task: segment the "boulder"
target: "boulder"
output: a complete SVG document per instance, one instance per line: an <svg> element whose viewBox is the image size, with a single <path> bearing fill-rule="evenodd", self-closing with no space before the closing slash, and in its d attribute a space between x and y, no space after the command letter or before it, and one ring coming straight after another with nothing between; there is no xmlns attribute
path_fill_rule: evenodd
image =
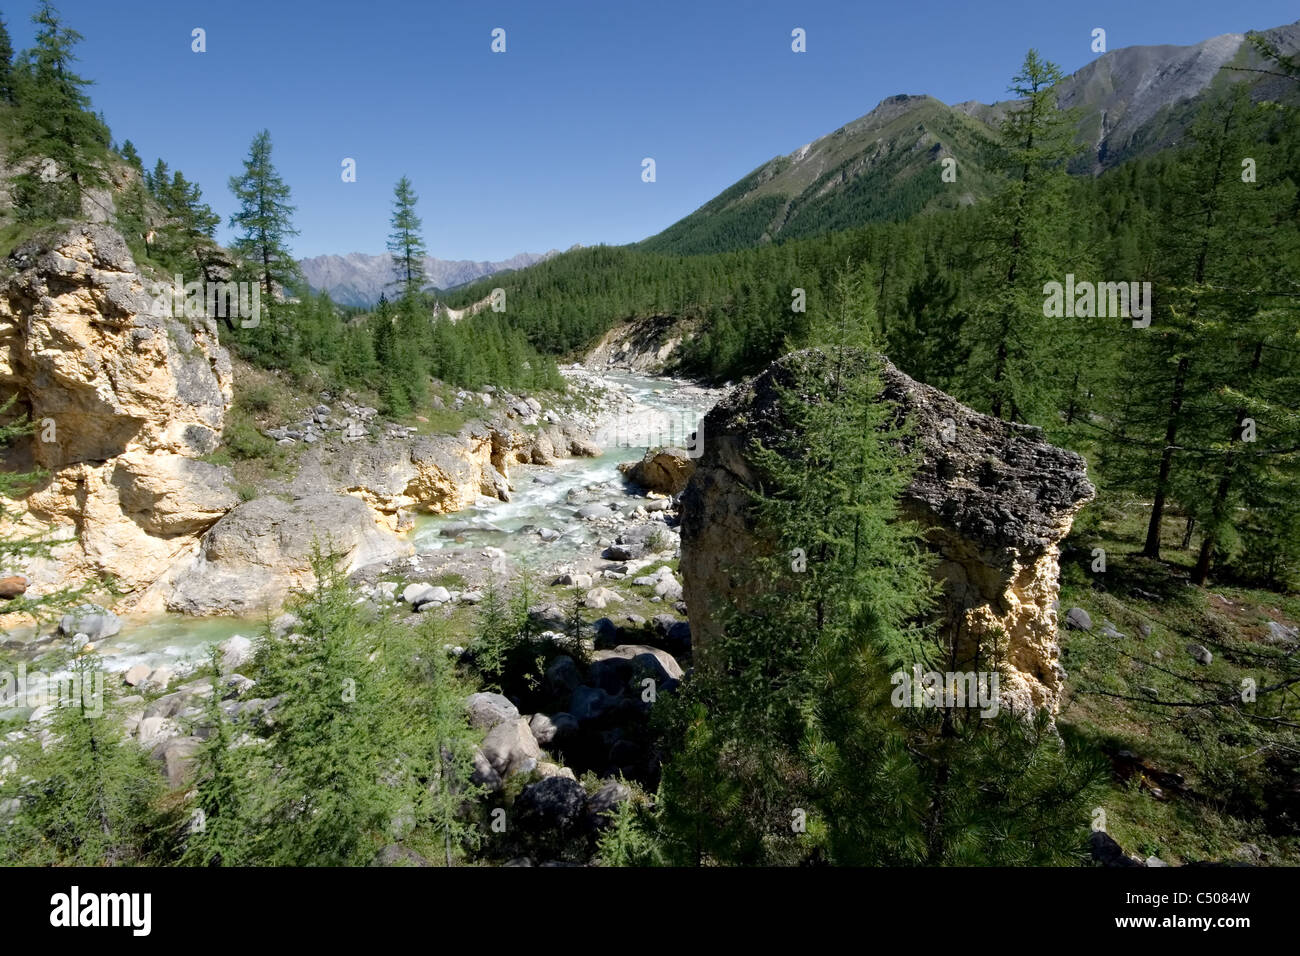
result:
<svg viewBox="0 0 1300 956"><path fill-rule="evenodd" d="M59 632L68 636L83 634L93 643L120 633L122 626L122 620L113 613L95 605L86 604L78 607L61 617L59 625Z"/></svg>
<svg viewBox="0 0 1300 956"><path fill-rule="evenodd" d="M397 844L391 844L381 849L368 866L375 867L428 867L432 865L427 859L415 851Z"/></svg>
<svg viewBox="0 0 1300 956"><path fill-rule="evenodd" d="M1290 628L1271 620L1267 622L1267 630L1266 639L1268 643L1279 645L1294 645L1300 643L1300 629Z"/></svg>
<svg viewBox="0 0 1300 956"><path fill-rule="evenodd" d="M417 607L423 605L432 603L440 605L450 602L453 597L447 588L440 586L433 586L426 589L414 603Z"/></svg>
<svg viewBox="0 0 1300 956"><path fill-rule="evenodd" d="M670 574L660 578L654 587L655 595L662 598L666 601L674 602L683 598L683 586Z"/></svg>
<svg viewBox="0 0 1300 956"><path fill-rule="evenodd" d="M549 777L524 788L515 803L514 814L516 824L519 828L535 832L556 830L568 832L585 827L587 802L585 791L579 783L565 776L558 775Z"/></svg>
<svg viewBox="0 0 1300 956"><path fill-rule="evenodd" d="M345 494L317 494L287 502L277 497L258 498L239 505L214 525L204 537L198 555L175 577L165 601L169 609L191 614L247 614L278 607L292 590L311 587L315 580L310 561L315 547L336 555L345 574L370 564L392 560L412 553L412 545L377 524L369 508L358 498Z"/></svg>
<svg viewBox="0 0 1300 956"><path fill-rule="evenodd" d="M542 779L558 776L564 777L572 780L576 780L576 776L571 768L545 761L538 763L535 769L535 773Z"/></svg>
<svg viewBox="0 0 1300 956"><path fill-rule="evenodd" d="M649 449L640 462L620 465L620 470L634 483L650 491L676 496L683 491L695 469L696 463L685 449L674 447Z"/></svg>
<svg viewBox="0 0 1300 956"><path fill-rule="evenodd" d="M548 686L554 693L569 693L582 683L582 675L575 661L567 655L559 655L549 665L545 673L545 678Z"/></svg>
<svg viewBox="0 0 1300 956"><path fill-rule="evenodd" d="M416 582L408 585L403 589L401 597L403 601L414 606L418 605L423 600L426 593L431 590L430 586L424 583Z"/></svg>
<svg viewBox="0 0 1300 956"><path fill-rule="evenodd" d="M943 619L958 648L958 659L974 659L975 643L1001 633L1007 672L999 687L1002 705L1022 713L1039 707L1057 711L1064 678L1058 642L1059 547L1077 512L1094 494L1083 457L1045 442L1041 430L976 413L935 388L915 382L887 361L863 352L849 351L845 357L849 375L881 360L882 400L891 403L909 427L902 442L917 455L918 467L900 502L903 514L923 526L926 543L939 555L934 570L943 587ZM771 447L790 432L780 395L806 376L825 376L838 358L812 348L783 357L753 379L729 391L704 419L702 458L681 496L682 575L697 666L706 666L722 608L746 605L745 583L740 572L749 556L771 546L755 539L750 494L761 479L749 457L755 440Z"/></svg>
<svg viewBox="0 0 1300 956"><path fill-rule="evenodd" d="M502 695L488 692L480 692L468 696L466 703L470 724L478 729L490 729L504 722L516 720L520 715L515 705Z"/></svg>
<svg viewBox="0 0 1300 956"><path fill-rule="evenodd" d="M1091 617L1083 608L1073 607L1067 612L1065 621L1067 629L1086 631L1091 631L1092 627Z"/></svg>
<svg viewBox="0 0 1300 956"><path fill-rule="evenodd" d="M667 651L644 645L622 645L612 649L595 651L592 655L592 663L589 669L589 681L611 693L622 693L631 681L652 678L661 689L667 682L680 680L684 673L677 661Z"/></svg>
<svg viewBox="0 0 1300 956"><path fill-rule="evenodd" d="M1090 833L1089 843L1092 858L1099 866L1117 868L1130 868L1143 866L1128 856L1117 842L1108 834L1101 830L1095 830Z"/></svg>
<svg viewBox="0 0 1300 956"><path fill-rule="evenodd" d="M529 728L538 744L548 746L554 741L557 735L557 727L547 715L539 713L533 715L529 720Z"/></svg>
<svg viewBox="0 0 1300 956"><path fill-rule="evenodd" d="M136 687L143 683L148 677L151 672L151 668L147 665L143 664L137 664L128 669L123 676L123 681L129 686Z"/></svg>
<svg viewBox="0 0 1300 956"><path fill-rule="evenodd" d="M588 592L583 601L584 607L595 609L603 609L612 603L624 603L624 598L609 588L595 588Z"/></svg>
<svg viewBox="0 0 1300 956"><path fill-rule="evenodd" d="M615 711L619 704L620 698L599 687L580 686L574 690L571 698L569 712L579 724L597 720Z"/></svg>
<svg viewBox="0 0 1300 956"><path fill-rule="evenodd" d="M240 635L235 635L217 645L221 656L220 664L222 676L227 676L245 667L252 660L255 651L252 642L247 638Z"/></svg>
<svg viewBox="0 0 1300 956"><path fill-rule="evenodd" d="M554 727L556 739L561 740L577 732L579 728L578 720L569 712L557 712L549 716L550 723Z"/></svg>
<svg viewBox="0 0 1300 956"><path fill-rule="evenodd" d="M503 782L501 776L495 769L480 748L475 748L473 759L473 771L471 775L471 782L476 785L482 786L494 791L500 789Z"/></svg>
<svg viewBox="0 0 1300 956"><path fill-rule="evenodd" d="M202 744L202 739L195 736L178 736L162 741L152 750L152 756L162 763L167 781L172 788L178 789L187 783L191 775L195 755Z"/></svg>
<svg viewBox="0 0 1300 956"><path fill-rule="evenodd" d="M617 805L630 799L632 795L631 789L624 784L616 781L612 781L603 785L587 798L587 810L593 826L600 827L608 825L609 821L609 814Z"/></svg>
<svg viewBox="0 0 1300 956"><path fill-rule="evenodd" d="M500 722L491 728L481 745L481 751L495 771L504 778L520 772L527 772L533 769L541 756L541 751L530 729L528 721L520 717Z"/></svg>

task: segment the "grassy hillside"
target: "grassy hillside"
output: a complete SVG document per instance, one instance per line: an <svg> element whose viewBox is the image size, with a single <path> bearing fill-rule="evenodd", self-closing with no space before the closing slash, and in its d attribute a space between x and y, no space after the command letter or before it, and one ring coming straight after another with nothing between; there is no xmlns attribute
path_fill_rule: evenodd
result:
<svg viewBox="0 0 1300 956"><path fill-rule="evenodd" d="M881 103L871 113L790 154L769 161L686 218L639 245L647 251L692 254L729 251L776 240L814 236L867 223L905 219L930 209L968 204L988 194L993 178L986 171L985 140L989 130L979 122L928 96L896 96ZM958 160L956 183L942 181L942 159Z"/></svg>

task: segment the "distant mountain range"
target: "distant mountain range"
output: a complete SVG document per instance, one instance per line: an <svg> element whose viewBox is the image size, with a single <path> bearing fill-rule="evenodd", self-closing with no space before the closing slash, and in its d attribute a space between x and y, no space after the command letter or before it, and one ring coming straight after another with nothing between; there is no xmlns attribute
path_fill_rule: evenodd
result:
<svg viewBox="0 0 1300 956"><path fill-rule="evenodd" d="M395 288L392 258L388 253L374 255L351 253L344 255L322 255L300 260L299 264L309 286L315 291L326 291L336 303L349 306L366 307L374 305L385 292L392 296ZM429 286L441 289L449 289L500 272L524 268L557 254L557 249L543 254L522 253L502 261L445 260L429 257L424 260L426 278Z"/></svg>
<svg viewBox="0 0 1300 956"><path fill-rule="evenodd" d="M945 104L930 96L902 95L885 99L872 112L784 156L771 159L683 219L639 244L647 250L680 254L714 252L749 247L769 241L815 235L877 221L906 218L932 208L972 203L987 195L997 181L986 171L986 142L1014 102ZM1232 81L1251 82L1255 97L1300 102L1300 86L1287 79L1251 71L1269 67L1243 34L1224 34L1191 46L1133 46L1107 52L1063 80L1059 88L1059 105L1079 108L1078 139L1084 150L1071 169L1078 174L1097 174L1128 159L1176 145L1210 87ZM1284 55L1300 52L1300 23L1260 31ZM958 189L940 181L939 160L950 156L958 161ZM1009 78L1020 64L1007 64Z"/></svg>

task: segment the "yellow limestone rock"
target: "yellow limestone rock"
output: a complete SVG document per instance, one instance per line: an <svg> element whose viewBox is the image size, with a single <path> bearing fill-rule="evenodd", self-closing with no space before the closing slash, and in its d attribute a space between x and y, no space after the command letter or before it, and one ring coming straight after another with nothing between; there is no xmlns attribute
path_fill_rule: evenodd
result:
<svg viewBox="0 0 1300 956"><path fill-rule="evenodd" d="M920 465L901 503L904 514L922 524L928 544L940 557L934 571L943 586L943 624L956 638L960 659L955 670L982 670L996 648L1008 671L999 689L1001 704L1023 714L1040 707L1056 713L1065 675L1060 665L1056 603L1059 590L1059 543L1069 531L1076 511L1094 495L1082 457L1046 443L1039 429L1013 424L972 411L937 389L914 381L886 361L883 370L883 398L895 403L913 428L909 440L918 444ZM785 428L777 391L794 380L793 371L827 361L823 352L808 350L783 357L754 379L735 387L705 416L703 454L682 496L682 572L694 646L705 664L720 610L727 603L744 605L746 593L736 573L751 552L765 548L750 525L748 491L757 481L745 454L751 442Z"/></svg>
<svg viewBox="0 0 1300 956"><path fill-rule="evenodd" d="M173 318L156 286L139 272L121 236L105 225L81 225L45 242L32 242L16 250L9 263L18 270L0 286L0 397L17 397L17 410L30 416L36 430L29 439L5 452L9 467L40 466L49 476L17 509L29 521L54 523L65 538L75 532L79 539L60 547L54 562L35 562L32 588L37 594L93 573L111 575L129 591L145 588L181 556L193 551L200 535L238 501L227 487L225 470L199 459L216 449L231 396L231 364L211 319Z"/></svg>

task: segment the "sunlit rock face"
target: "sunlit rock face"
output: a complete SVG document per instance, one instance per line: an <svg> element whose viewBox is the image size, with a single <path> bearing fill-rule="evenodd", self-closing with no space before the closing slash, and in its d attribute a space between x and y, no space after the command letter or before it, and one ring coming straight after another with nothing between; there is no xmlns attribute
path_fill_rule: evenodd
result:
<svg viewBox="0 0 1300 956"><path fill-rule="evenodd" d="M923 525L927 542L937 555L935 571L943 586L942 626L957 639L960 659L955 670L979 669L996 647L1006 666L1000 689L1002 706L1025 711L1037 707L1056 712L1065 675L1059 663L1057 604L1059 585L1059 546L1079 509L1095 494L1081 456L1045 442L1039 429L1013 424L971 410L939 390L913 380L885 360L881 399L893 402L911 427L907 441L918 450L919 467L901 502L902 513ZM682 496L682 571L693 639L704 662L721 607L745 601L745 587L738 574L746 556L767 546L754 538L747 491L756 482L747 454L753 440L781 434L788 426L782 415L778 389L792 385L796 373L824 370L828 357L814 349L781 358L755 378L734 388L704 418L701 459ZM852 353L852 362L869 362L866 353Z"/></svg>
<svg viewBox="0 0 1300 956"><path fill-rule="evenodd" d="M49 475L24 502L28 524L54 523L65 537L80 536L60 549L56 559L29 567L37 591L94 574L111 574L127 592L146 586L179 557L195 547L199 536L238 501L227 485L225 469L200 460L217 447L231 398L231 361L218 341L214 320L174 317L159 289L138 270L122 237L105 225L86 224L46 240L27 243L11 254L0 288L0 396L17 398L14 411L31 415L36 434L8 451L10 467L38 466Z"/></svg>

